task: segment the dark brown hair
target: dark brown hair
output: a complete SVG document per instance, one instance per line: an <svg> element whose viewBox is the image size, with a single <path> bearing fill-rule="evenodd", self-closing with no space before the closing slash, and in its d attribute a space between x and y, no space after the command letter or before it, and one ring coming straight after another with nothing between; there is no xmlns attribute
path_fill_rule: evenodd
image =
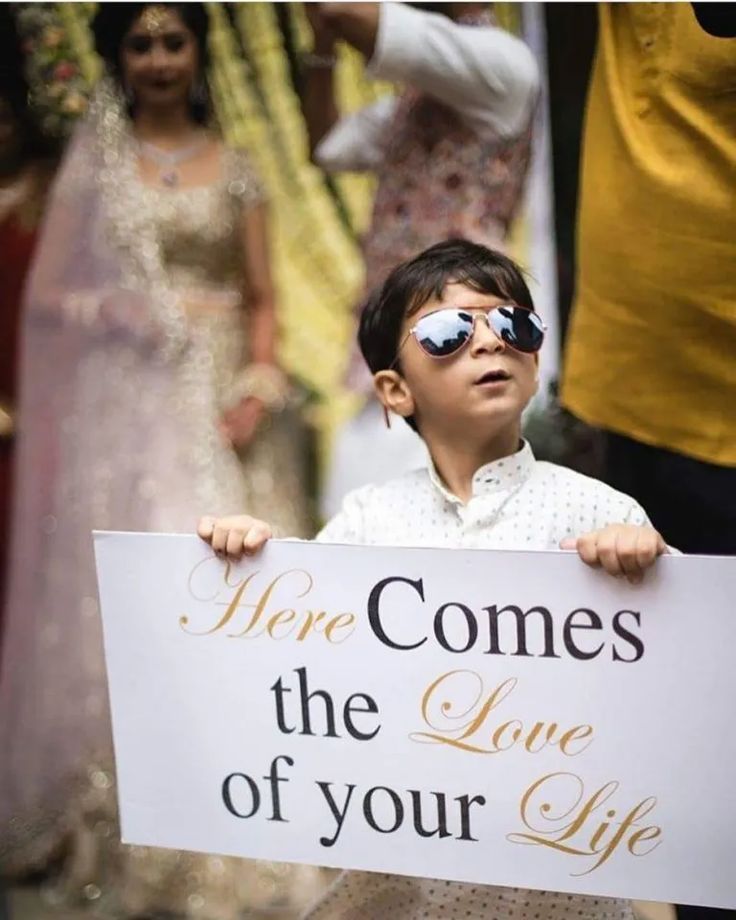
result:
<svg viewBox="0 0 736 920"><path fill-rule="evenodd" d="M532 296L524 279L522 269L511 259L499 252L461 238L452 238L426 249L413 258L398 265L369 297L361 314L358 338L361 351L372 373L393 368L401 369L396 355L400 344L399 339L404 318L413 314L431 298L441 298L448 284L461 283L478 292L503 298L534 311ZM413 419L406 419L411 428L417 430Z"/></svg>

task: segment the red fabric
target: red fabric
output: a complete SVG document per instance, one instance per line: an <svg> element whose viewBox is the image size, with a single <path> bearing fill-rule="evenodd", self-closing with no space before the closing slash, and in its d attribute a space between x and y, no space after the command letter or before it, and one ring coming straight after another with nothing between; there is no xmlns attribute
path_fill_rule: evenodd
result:
<svg viewBox="0 0 736 920"><path fill-rule="evenodd" d="M14 214L0 222L0 402L15 404L19 348L19 332L23 287L29 267L36 238L36 231L24 227ZM12 461L12 440L0 440L0 629L2 625L6 579L6 572L10 521Z"/></svg>
<svg viewBox="0 0 736 920"><path fill-rule="evenodd" d="M18 335L23 287L34 247L36 234L35 230L24 228L15 216L11 215L0 224L0 399L15 401L15 393L18 350Z"/></svg>

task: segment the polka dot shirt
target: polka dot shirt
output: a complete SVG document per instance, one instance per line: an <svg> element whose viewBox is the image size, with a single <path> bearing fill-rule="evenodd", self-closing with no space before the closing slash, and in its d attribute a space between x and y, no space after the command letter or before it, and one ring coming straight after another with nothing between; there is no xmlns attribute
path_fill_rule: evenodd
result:
<svg viewBox="0 0 736 920"><path fill-rule="evenodd" d="M556 550L564 537L577 536L613 523L650 524L643 509L632 499L598 481L550 463L536 461L528 443L515 454L483 466L474 475L472 496L466 504L449 492L431 465L379 486L367 486L347 495L340 513L327 524L317 539L324 542L427 547ZM303 920L409 920L469 918L480 920L633 920L633 911L628 901L388 875L358 871L342 871L326 894L303 915Z"/></svg>
<svg viewBox="0 0 736 920"><path fill-rule="evenodd" d="M447 490L433 466L413 471L382 485L366 486L351 493L345 499L342 509L322 530L317 539L324 542L382 545L534 550L557 550L564 537L578 536L614 523L649 525L646 514L634 500L596 480L555 464L536 461L529 445L525 443L518 453L481 467L473 477L473 495L466 504Z"/></svg>

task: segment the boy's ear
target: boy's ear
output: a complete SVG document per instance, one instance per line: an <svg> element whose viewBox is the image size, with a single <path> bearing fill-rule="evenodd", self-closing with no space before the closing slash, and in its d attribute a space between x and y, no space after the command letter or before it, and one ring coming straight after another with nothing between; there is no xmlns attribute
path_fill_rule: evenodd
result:
<svg viewBox="0 0 736 920"><path fill-rule="evenodd" d="M396 370L382 370L373 375L373 381L374 389L378 398L385 410L395 413L405 418L415 414L415 404L410 390L404 378Z"/></svg>

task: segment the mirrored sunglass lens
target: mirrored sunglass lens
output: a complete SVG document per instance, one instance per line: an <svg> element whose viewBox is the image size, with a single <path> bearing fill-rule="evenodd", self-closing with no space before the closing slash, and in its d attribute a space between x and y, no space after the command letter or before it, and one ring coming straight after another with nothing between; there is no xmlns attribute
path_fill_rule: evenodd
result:
<svg viewBox="0 0 736 920"><path fill-rule="evenodd" d="M473 326L473 317L468 313L452 310L443 310L425 316L417 323L415 333L418 343L428 354L437 357L449 355L461 348L472 334Z"/></svg>
<svg viewBox="0 0 736 920"><path fill-rule="evenodd" d="M496 332L502 340L517 350L529 353L536 352L541 346L544 336L543 325L538 315L531 311L516 307L500 307L491 313L491 322Z"/></svg>

